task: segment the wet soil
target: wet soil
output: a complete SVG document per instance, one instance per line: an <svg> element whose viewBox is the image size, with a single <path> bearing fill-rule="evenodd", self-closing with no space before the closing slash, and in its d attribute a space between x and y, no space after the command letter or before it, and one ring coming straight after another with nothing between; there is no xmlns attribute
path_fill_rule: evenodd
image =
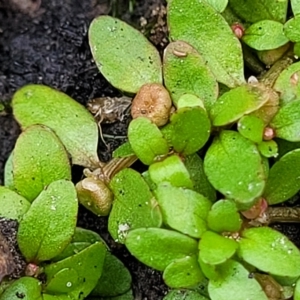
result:
<svg viewBox="0 0 300 300"><path fill-rule="evenodd" d="M122 96L99 73L92 59L88 43L87 32L89 25L93 18L99 15L110 13L116 15L144 32L161 51L167 42L165 24L163 18L165 11L165 0L136 1L135 6L130 10L129 0L118 1L100 0L67 0L63 1L57 0L42 1L38 0L0 0L0 102L8 106L8 113L0 115L0 184L3 184L5 163L21 131L10 112L9 106L13 93L19 88L30 83L36 83L48 85L64 92L85 106L89 99L106 96ZM160 300L166 294L167 289L162 280L160 273L146 267L133 258L124 247L115 243L110 237L107 231L107 218L98 218L81 206L77 225L97 231L107 242L111 248L113 253L118 256L129 269L133 278L133 288L135 299ZM107 139L108 148L100 140L99 145L99 157L104 161L110 160L111 153L124 139ZM103 132L111 135L126 136L127 126L130 118L126 118L123 122L103 126ZM2 222L4 235L9 237L8 246L16 245L15 236L10 230L16 232L17 224ZM15 262L22 270L22 264L17 253L12 253L15 258ZM80 177L81 168L74 168L74 177Z"/></svg>

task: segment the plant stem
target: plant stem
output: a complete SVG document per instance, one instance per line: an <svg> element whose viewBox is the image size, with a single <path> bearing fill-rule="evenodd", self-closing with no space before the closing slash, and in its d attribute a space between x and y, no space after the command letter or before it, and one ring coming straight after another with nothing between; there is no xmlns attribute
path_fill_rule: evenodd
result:
<svg viewBox="0 0 300 300"><path fill-rule="evenodd" d="M300 223L300 207L268 207L268 208L265 213L266 215L266 219L265 224L280 223Z"/></svg>

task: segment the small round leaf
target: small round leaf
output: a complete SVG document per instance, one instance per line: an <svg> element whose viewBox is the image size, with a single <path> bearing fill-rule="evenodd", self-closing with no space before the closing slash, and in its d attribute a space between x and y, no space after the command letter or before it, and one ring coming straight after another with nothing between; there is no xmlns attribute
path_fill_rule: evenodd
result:
<svg viewBox="0 0 300 300"><path fill-rule="evenodd" d="M287 21L284 25L284 33L285 35L290 41L295 42L300 42L300 32L299 34L300 28L300 17L299 15Z"/></svg>

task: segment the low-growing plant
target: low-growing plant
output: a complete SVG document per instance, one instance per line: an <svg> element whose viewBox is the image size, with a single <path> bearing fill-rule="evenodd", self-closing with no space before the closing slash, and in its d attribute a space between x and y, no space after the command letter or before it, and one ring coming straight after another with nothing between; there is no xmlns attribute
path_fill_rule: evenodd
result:
<svg viewBox="0 0 300 300"><path fill-rule="evenodd" d="M12 100L13 112L23 131L6 166L5 185L2 189L0 216L19 220L18 244L28 263L29 275L13 282L3 293L0 299L14 299L19 292L41 299L83 299L94 289L92 296L110 281L102 279L107 268L103 262L108 256L106 247L97 234L76 229L77 200L97 215L109 215L108 229L115 241L122 243L144 264L163 272L164 281L172 289L165 299L252 299L259 300L300 298L300 251L286 236L268 226L272 221L296 215L292 221L299 220L297 208L284 209L278 217L276 206L292 198L300 190L300 121L299 78L300 62L295 62L299 51L298 26L299 1L240 1L168 0L167 17L170 42L164 51L162 60L156 48L139 32L122 21L108 16L97 17L92 23L88 32L91 50L98 68L107 80L127 96L134 96L131 112L133 118L128 129L128 141L114 152L114 158L107 164L100 162L97 155L98 130L97 124L89 113L67 96L48 87L37 85L26 86L17 91ZM71 179L71 163L86 167L85 178L76 184L76 191ZM112 287L115 294L99 295L132 297L129 285L116 293L118 284ZM129 167L137 158L146 166L142 173ZM294 15L287 21L289 2ZM94 111L101 123L103 110ZM247 82L244 76L244 62L248 67ZM125 284L129 275L123 270ZM41 279L40 274L46 274L46 280Z"/></svg>

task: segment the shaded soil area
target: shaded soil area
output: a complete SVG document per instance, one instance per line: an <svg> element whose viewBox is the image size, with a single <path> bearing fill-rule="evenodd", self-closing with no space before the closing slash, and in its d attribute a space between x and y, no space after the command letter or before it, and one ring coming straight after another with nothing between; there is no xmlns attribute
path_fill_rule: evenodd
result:
<svg viewBox="0 0 300 300"><path fill-rule="evenodd" d="M157 46L161 50L166 43L165 30L162 30L165 0L158 0L136 1L135 6L131 10L129 1L89 0L85 1L75 0L51 0L47 1L31 0L0 0L0 101L8 106L14 92L19 88L30 83L44 84L61 90L85 106L89 99L106 96L122 96L99 73L90 53L87 34L89 25L93 18L102 14L112 13L144 31ZM111 248L113 253L118 256L129 269L133 278L133 289L136 299L149 299L158 300L163 298L167 291L166 287L163 283L160 273L146 267L129 254L125 247L115 244L107 232L107 218L99 218L81 207L77 225L97 231L107 242ZM7 108L9 113L0 116L0 184L3 184L5 163L11 151L20 132L20 128ZM107 140L108 148L100 141L99 146L99 157L104 161L110 160L111 152L124 140L120 139ZM126 136L127 126L130 118L125 118L124 122L103 126L103 132L111 135ZM18 224L4 223L4 234L10 227L16 232ZM81 169L74 168L74 177L80 177ZM18 261L17 265L23 263Z"/></svg>

